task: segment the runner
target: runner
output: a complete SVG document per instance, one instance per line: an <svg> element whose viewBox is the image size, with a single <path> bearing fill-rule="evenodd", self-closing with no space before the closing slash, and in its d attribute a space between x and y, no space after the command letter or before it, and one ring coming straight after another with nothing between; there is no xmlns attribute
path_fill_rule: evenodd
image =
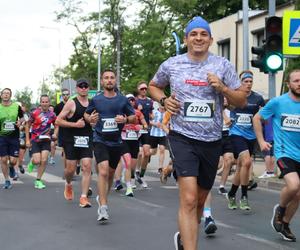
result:
<svg viewBox="0 0 300 250"><path fill-rule="evenodd" d="M252 123L252 118L258 111L260 107L264 106L264 100L262 96L252 90L253 82L253 73L249 70L241 72L240 77L242 84L247 95L247 106L243 108L236 108L230 112L233 119L233 124L231 127L229 132L234 154L234 158L237 159L237 168L233 179L231 188L227 195L228 203L228 208L233 210L237 208L236 199L236 192L241 184L241 191L240 210L251 210L248 200L248 189L250 170L252 163L252 157L254 146L256 139Z"/></svg>
<svg viewBox="0 0 300 250"><path fill-rule="evenodd" d="M197 250L199 225L205 200L214 182L221 150L222 115L223 101L223 95L233 106L245 106L247 97L240 87L240 83L233 66L227 59L211 54L208 50L213 41L208 23L202 17L196 17L187 24L184 39L188 52L184 54L170 58L162 63L149 86L150 93L153 99L160 102L172 115L171 120L171 129L169 134L170 148L174 158L174 166L178 178L180 203L178 216L179 230L174 236L175 249ZM171 96L167 98L163 90L169 84L171 88Z"/></svg>
<svg viewBox="0 0 300 250"><path fill-rule="evenodd" d="M159 173L162 171L165 157L166 139L166 134L162 127L163 118L165 113L165 109L159 103L159 107L158 110L154 110L153 113L153 117L150 121L151 128L150 132L150 136L151 156L156 154L157 152L157 148L159 151L159 162L158 169Z"/></svg>
<svg viewBox="0 0 300 250"><path fill-rule="evenodd" d="M40 107L36 109L30 114L29 127L31 126L31 136L29 136L29 129L26 129L26 146L31 147L32 159L32 163L37 166L37 177L34 183L34 187L37 189L44 189L47 187L42 180L42 177L46 167L49 153L51 149L50 142L51 144L51 135L50 137L51 124L55 124L56 116L54 112L49 111L50 99L48 95L41 95L40 100ZM58 130L56 126L53 136L52 134L52 138L54 141L57 137ZM32 172L32 164L29 163L28 168L28 172Z"/></svg>
<svg viewBox="0 0 300 250"><path fill-rule="evenodd" d="M150 135L149 131L150 125L150 118L152 114L153 108L153 101L148 97L147 96L147 91L148 87L146 82L144 81L140 81L137 86L138 94L136 100L136 104L137 106L143 114L148 126L146 130L142 130L140 131L141 135L139 139L142 146L142 151L139 157L141 157L140 161L140 171L136 171L136 178L137 182L141 184L143 188L147 188L149 186L143 178L147 168L149 161L151 153L150 150Z"/></svg>
<svg viewBox="0 0 300 250"><path fill-rule="evenodd" d="M274 153L277 160L277 164L281 171L281 174L285 182L285 185L281 191L279 204L275 205L273 211L273 216L271 220L271 224L274 230L280 234L284 240L291 241L296 241L296 237L290 230L289 225L299 206L300 194L300 140L300 69L290 71L288 78L288 84L289 91L281 96L271 99L255 116L253 120L254 127L259 145L262 151L267 151L271 149L272 145L263 138L262 120L265 121L272 116L274 136Z"/></svg>
<svg viewBox="0 0 300 250"><path fill-rule="evenodd" d="M114 71L108 69L103 72L101 79L104 92L101 94L97 95L91 100L84 116L86 121L90 123L97 123L94 127L93 141L94 143L94 154L96 159L98 172L98 192L99 196L97 196L98 208L98 221L103 222L107 221L109 219L108 208L108 201L107 197L113 182L114 173L121 156L122 145L121 132L125 123L134 123L135 119L134 111L126 97L114 91L116 84L116 76Z"/></svg>
<svg viewBox="0 0 300 250"><path fill-rule="evenodd" d="M74 200L74 195L72 182L76 169L77 161L81 160L82 164L81 196L79 202L80 207L91 207L91 204L88 199L87 196L89 188L91 176L91 170L93 154L92 151L92 129L90 124L86 123L83 116L89 103L88 97L89 83L86 79L78 79L76 85L77 96L75 98L69 99L58 116L56 122L56 124L64 129L64 139L63 148L65 153L66 163L66 167L64 170L64 174L66 182L64 193L65 200Z"/></svg>
<svg viewBox="0 0 300 250"><path fill-rule="evenodd" d="M2 171L5 181L3 188L8 189L13 188L9 178L9 167L11 170L11 178L15 177L15 173L14 166L17 162L19 151L19 125L22 121L21 118L23 118L23 112L20 106L16 103L11 101L12 93L11 89L5 87L1 92L0 117L0 153L1 167Z"/></svg>

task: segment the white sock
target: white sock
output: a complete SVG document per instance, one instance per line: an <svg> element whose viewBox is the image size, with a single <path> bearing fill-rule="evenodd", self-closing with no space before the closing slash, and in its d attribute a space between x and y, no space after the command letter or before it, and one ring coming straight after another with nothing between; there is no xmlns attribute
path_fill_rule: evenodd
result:
<svg viewBox="0 0 300 250"><path fill-rule="evenodd" d="M126 184L127 188L131 188L132 187L131 182L132 181L130 181L126 182Z"/></svg>
<svg viewBox="0 0 300 250"><path fill-rule="evenodd" d="M203 211L203 215L206 219L207 218L211 216L211 208L209 207L205 207Z"/></svg>

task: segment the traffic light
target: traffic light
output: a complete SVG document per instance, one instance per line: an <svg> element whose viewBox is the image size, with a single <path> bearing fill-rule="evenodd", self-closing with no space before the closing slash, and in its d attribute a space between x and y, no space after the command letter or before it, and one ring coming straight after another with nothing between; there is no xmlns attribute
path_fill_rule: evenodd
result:
<svg viewBox="0 0 300 250"><path fill-rule="evenodd" d="M283 61L282 46L283 42L282 35L282 17L272 16L271 17L267 17L265 21L265 45L264 49L265 53L265 61L264 59L265 67L265 71L275 73L279 70L283 70Z"/></svg>
<svg viewBox="0 0 300 250"><path fill-rule="evenodd" d="M257 68L259 68L260 72L265 72L265 46L263 43L262 47L252 47L251 50L252 54L258 55L257 56L257 58L253 60L252 58L251 62L251 66Z"/></svg>

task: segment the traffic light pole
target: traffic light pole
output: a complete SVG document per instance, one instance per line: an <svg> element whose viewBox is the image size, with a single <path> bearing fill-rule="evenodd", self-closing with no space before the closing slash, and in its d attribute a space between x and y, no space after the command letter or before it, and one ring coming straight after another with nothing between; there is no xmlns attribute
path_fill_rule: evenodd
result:
<svg viewBox="0 0 300 250"><path fill-rule="evenodd" d="M268 88L268 95L269 99L270 99L276 96L276 82L275 73L269 72L269 74L268 81L269 79ZM275 16L276 2L276 0L269 0L269 16Z"/></svg>

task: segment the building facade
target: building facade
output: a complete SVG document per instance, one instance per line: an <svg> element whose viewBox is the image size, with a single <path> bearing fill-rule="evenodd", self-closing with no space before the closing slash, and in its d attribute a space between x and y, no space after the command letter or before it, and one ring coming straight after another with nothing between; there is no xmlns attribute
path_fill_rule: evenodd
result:
<svg viewBox="0 0 300 250"><path fill-rule="evenodd" d="M238 73L240 73L243 69L243 21L242 23L243 14L240 10L239 12L226 17L211 23L210 24L214 41L214 42L210 50L215 54L226 57L230 62L234 64ZM259 72L259 68L252 68L250 62L252 58L251 47L253 46L258 47L262 45L264 37L265 18L268 16L268 11L256 10L254 11L249 11L249 53L249 68L254 74L254 80L253 90L254 90L262 94L264 98L268 98L268 74L264 74L263 72ZM284 12L288 10L294 10L295 4L289 3L276 8L276 16L282 17ZM276 75L276 95L279 95L281 90L283 79L283 71L278 71Z"/></svg>

